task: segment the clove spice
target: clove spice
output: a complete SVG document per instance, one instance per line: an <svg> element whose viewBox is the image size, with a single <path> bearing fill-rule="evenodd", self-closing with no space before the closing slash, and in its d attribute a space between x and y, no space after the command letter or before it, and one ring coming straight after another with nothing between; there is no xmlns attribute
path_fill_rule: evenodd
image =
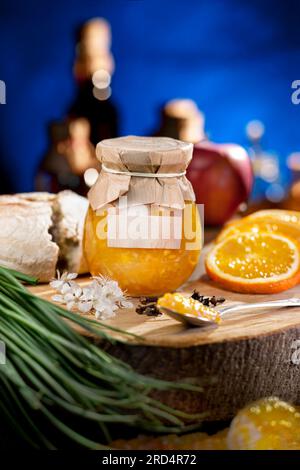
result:
<svg viewBox="0 0 300 470"><path fill-rule="evenodd" d="M141 315L145 315L154 317L162 315L162 314L158 308L156 303L159 297L141 297L140 302L136 308L135 312ZM219 304L225 302L225 297L218 297L214 296L210 297L206 297L200 294L198 291L194 290L191 296L194 299L200 302L207 307L211 306L215 307Z"/></svg>
<svg viewBox="0 0 300 470"><path fill-rule="evenodd" d="M148 316L158 316L162 315L162 314L157 307L156 303L158 299L158 297L143 297L141 298L140 299L140 304L136 307L136 312L141 315L144 314Z"/></svg>
<svg viewBox="0 0 300 470"><path fill-rule="evenodd" d="M223 297L218 297L214 296L210 297L206 297L200 294L198 291L194 290L192 295L190 296L195 300L196 300L200 302L204 305L209 307L210 306L216 307L219 304L224 303L226 299Z"/></svg>

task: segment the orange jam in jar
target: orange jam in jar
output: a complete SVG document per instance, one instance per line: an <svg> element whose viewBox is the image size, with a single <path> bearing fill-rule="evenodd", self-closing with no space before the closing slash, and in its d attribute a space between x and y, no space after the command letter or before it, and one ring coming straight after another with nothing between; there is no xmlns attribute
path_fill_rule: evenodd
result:
<svg viewBox="0 0 300 470"><path fill-rule="evenodd" d="M102 164L102 170L96 183L89 193L90 204L85 223L84 250L91 275L103 275L117 281L122 289L132 296L152 296L174 291L188 280L197 265L202 245L202 233L200 216L194 200L192 187L184 175L186 167L192 156L192 145L166 138L147 138L129 137L102 141L97 147L97 155ZM125 210L121 198L126 198Z"/></svg>
<svg viewBox="0 0 300 470"><path fill-rule="evenodd" d="M98 238L97 233L100 226L107 230L107 210L103 214L97 215L90 206L87 216L85 228L84 247L89 268L92 275L102 274L118 281L119 285L131 296L152 295L158 295L175 290L188 280L197 265L200 253L201 239L201 225L198 210L195 204L191 202L186 204L184 211L190 211L195 232L194 237L188 239L182 227L182 237L179 249L133 248L126 248L108 247L107 237Z"/></svg>

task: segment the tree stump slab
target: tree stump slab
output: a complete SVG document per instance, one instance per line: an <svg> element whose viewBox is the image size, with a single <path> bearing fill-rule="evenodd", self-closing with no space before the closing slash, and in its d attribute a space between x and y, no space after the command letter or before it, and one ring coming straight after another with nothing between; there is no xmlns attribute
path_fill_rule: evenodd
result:
<svg viewBox="0 0 300 470"><path fill-rule="evenodd" d="M205 412L205 420L226 420L232 418L239 409L257 399L269 396L276 396L300 406L300 307L254 312L228 314L217 328L203 328L187 327L164 315L159 317L149 317L137 314L134 309L120 310L115 318L106 323L139 336L139 338L130 338L114 344L103 342L98 346L129 363L138 372L160 378L174 381L191 380L202 384L203 392L199 393L184 391L160 392L156 395L165 403L191 413ZM199 280L186 285L184 292L189 293L196 289L203 295L225 296L227 304L239 302L252 303L265 300L273 300L292 297L300 297L300 286L277 295L251 295L232 293L219 288L203 274ZM41 285L29 288L32 292L50 300L53 292L50 287ZM83 277L80 282L83 285L90 281Z"/></svg>

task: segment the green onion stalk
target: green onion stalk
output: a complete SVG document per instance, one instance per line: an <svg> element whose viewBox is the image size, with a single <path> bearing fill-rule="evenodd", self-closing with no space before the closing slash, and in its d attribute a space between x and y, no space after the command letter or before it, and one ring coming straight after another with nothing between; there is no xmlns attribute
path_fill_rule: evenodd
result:
<svg viewBox="0 0 300 470"><path fill-rule="evenodd" d="M154 433L179 433L196 427L192 423L201 418L170 407L153 398L153 391L179 389L199 392L201 387L187 383L176 383L157 379L137 373L126 363L107 353L87 337L74 329L74 325L105 340L116 341L113 337L111 330L115 330L124 335L129 334L95 320L84 317L60 307L34 295L27 290L23 283L35 284L37 280L0 266L0 340L4 342L6 347L6 362L0 366L0 414L31 447L39 449L55 449L60 447L60 438L73 445L89 449L108 449L111 436L111 429L127 426Z"/></svg>

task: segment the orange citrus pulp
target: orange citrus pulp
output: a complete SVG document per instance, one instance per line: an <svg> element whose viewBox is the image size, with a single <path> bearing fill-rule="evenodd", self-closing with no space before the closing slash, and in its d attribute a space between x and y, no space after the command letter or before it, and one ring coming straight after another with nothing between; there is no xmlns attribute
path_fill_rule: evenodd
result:
<svg viewBox="0 0 300 470"><path fill-rule="evenodd" d="M270 210L264 210L256 212L240 220L234 221L226 225L217 238L217 242L238 233L249 232L255 233L264 232L281 233L300 241L300 212L293 211L277 210L272 209Z"/></svg>
<svg viewBox="0 0 300 470"><path fill-rule="evenodd" d="M227 445L230 450L300 450L300 413L295 407L276 398L271 397L260 400L246 407L238 413L232 422L227 437Z"/></svg>
<svg viewBox="0 0 300 470"><path fill-rule="evenodd" d="M290 288L296 285L300 280L300 265L299 244L297 241L278 233L265 232L261 233L245 232L247 233L237 233L229 237L226 237L214 246L206 258L206 270L210 277L224 287L230 290L238 292L255 293L276 293Z"/></svg>
<svg viewBox="0 0 300 470"><path fill-rule="evenodd" d="M211 321L220 322L221 318L217 310L203 305L200 301L196 300L191 297L187 297L179 293L168 293L158 299L157 304L159 306L167 308L181 314L188 314L198 316L207 319Z"/></svg>

